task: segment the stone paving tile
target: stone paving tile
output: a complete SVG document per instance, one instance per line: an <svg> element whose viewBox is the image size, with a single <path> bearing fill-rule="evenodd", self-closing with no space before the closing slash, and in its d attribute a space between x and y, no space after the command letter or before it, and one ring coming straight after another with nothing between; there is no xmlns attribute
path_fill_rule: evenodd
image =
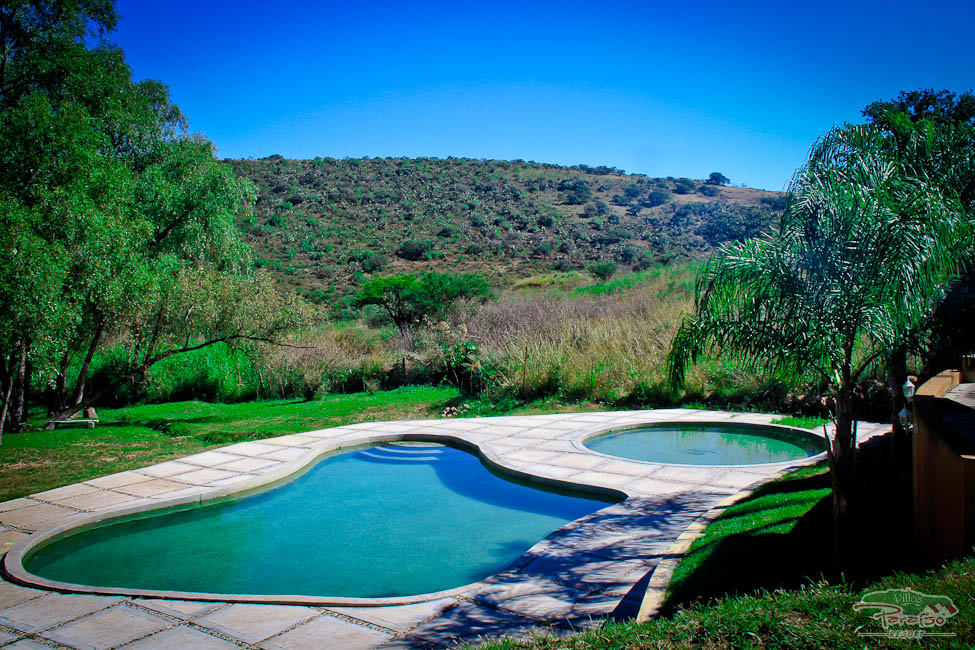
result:
<svg viewBox="0 0 975 650"><path fill-rule="evenodd" d="M116 506L120 504L130 504L142 500L137 497L119 493L114 491L98 490L94 492L61 500L57 503L87 511L95 511Z"/></svg>
<svg viewBox="0 0 975 650"><path fill-rule="evenodd" d="M74 497L98 491L98 488L82 483L64 486L32 495L32 497L41 500L55 502Z"/></svg>
<svg viewBox="0 0 975 650"><path fill-rule="evenodd" d="M227 478L209 482L207 485L214 487L223 487L249 480L255 478L254 475L246 474L237 474Z"/></svg>
<svg viewBox="0 0 975 650"><path fill-rule="evenodd" d="M458 419L454 420L437 420L428 422L426 426L438 429L442 427L463 431L468 430L475 430L487 427L490 424L481 419Z"/></svg>
<svg viewBox="0 0 975 650"><path fill-rule="evenodd" d="M534 464L531 470L541 476L560 478L566 478L580 473L582 470L572 467L563 467L546 464Z"/></svg>
<svg viewBox="0 0 975 650"><path fill-rule="evenodd" d="M114 489L150 480L153 478L137 471L128 471L94 479L84 482L88 485L104 489Z"/></svg>
<svg viewBox="0 0 975 650"><path fill-rule="evenodd" d="M548 461L558 456L558 454L551 451L528 449L514 449L502 452L504 460L512 463L523 464L531 464Z"/></svg>
<svg viewBox="0 0 975 650"><path fill-rule="evenodd" d="M7 633L6 631L0 630L0 644L6 643L13 640L18 638L21 635L17 634Z"/></svg>
<svg viewBox="0 0 975 650"><path fill-rule="evenodd" d="M229 607L207 615L197 620L197 624L249 643L258 643L318 614L315 609L298 606L266 605L234 604Z"/></svg>
<svg viewBox="0 0 975 650"><path fill-rule="evenodd" d="M22 587L0 579L0 609L4 609L25 601L45 595L47 592L30 588Z"/></svg>
<svg viewBox="0 0 975 650"><path fill-rule="evenodd" d="M701 483L705 483L719 475L723 470L711 467L677 466L664 466L659 469L653 475L655 479L666 479L684 482Z"/></svg>
<svg viewBox="0 0 975 650"><path fill-rule="evenodd" d="M126 650L233 650L241 647L237 645L186 626L180 626L162 631L141 639L129 645L124 646Z"/></svg>
<svg viewBox="0 0 975 650"><path fill-rule="evenodd" d="M196 617L206 612L222 606L222 603L211 602L191 601L160 599L141 599L134 601L141 606L158 611L162 613L184 619Z"/></svg>
<svg viewBox="0 0 975 650"><path fill-rule="evenodd" d="M583 595L579 590L553 581L541 576L530 576L526 579L521 575L516 582L506 581L480 588L466 595L480 603L544 621L554 621L569 613L572 608L573 602Z"/></svg>
<svg viewBox="0 0 975 650"><path fill-rule="evenodd" d="M683 493L694 489L699 486L695 484L656 480L652 478L647 478L634 481L626 485L626 488L637 490L643 493L661 495L667 495Z"/></svg>
<svg viewBox="0 0 975 650"><path fill-rule="evenodd" d="M24 638L11 645L4 646L5 650L51 650L51 645L44 644L32 639Z"/></svg>
<svg viewBox="0 0 975 650"><path fill-rule="evenodd" d="M442 612L457 602L452 598L443 598L437 600L411 605L383 607L329 607L328 609L348 616L384 627L404 631Z"/></svg>
<svg viewBox="0 0 975 650"><path fill-rule="evenodd" d="M514 638L525 634L534 629L539 625L536 621L475 603L464 603L450 609L442 615L419 626L410 632L409 636L437 647L443 647L461 642L506 636Z"/></svg>
<svg viewBox="0 0 975 650"><path fill-rule="evenodd" d="M0 527L0 555L4 554L12 546L28 535L26 533L16 530Z"/></svg>
<svg viewBox="0 0 975 650"><path fill-rule="evenodd" d="M600 467L600 471L584 471L573 476L573 482L605 486L618 487L632 480L632 477L618 474L614 474L603 472Z"/></svg>
<svg viewBox="0 0 975 650"><path fill-rule="evenodd" d="M571 440L547 440L537 444L535 448L559 452L576 452L578 450Z"/></svg>
<svg viewBox="0 0 975 650"><path fill-rule="evenodd" d="M262 643L260 647L269 650L318 650L324 648L334 648L344 650L369 650L392 638L391 634L345 621L335 617L324 615L302 624L295 628Z"/></svg>
<svg viewBox="0 0 975 650"><path fill-rule="evenodd" d="M19 498L0 503L0 513L7 512L35 505L39 502L26 498Z"/></svg>
<svg viewBox="0 0 975 650"><path fill-rule="evenodd" d="M281 450L283 447L272 443L262 442L242 442L223 448L224 451L243 456L257 456Z"/></svg>
<svg viewBox="0 0 975 650"><path fill-rule="evenodd" d="M190 471L192 471L197 468L196 466L178 461L170 461L139 469L138 472L152 477L163 478Z"/></svg>
<svg viewBox="0 0 975 650"><path fill-rule="evenodd" d="M200 486L192 486L188 487L184 486L180 489L158 494L153 498L167 500L190 496L202 495L210 491L211 488Z"/></svg>
<svg viewBox="0 0 975 650"><path fill-rule="evenodd" d="M187 487L185 483L181 483L162 478L155 478L143 482L126 485L114 488L115 491L140 497L151 497L179 490Z"/></svg>
<svg viewBox="0 0 975 650"><path fill-rule="evenodd" d="M99 650L106 650L160 630L171 625L167 620L137 609L122 605L104 610L44 632L42 636L66 645Z"/></svg>
<svg viewBox="0 0 975 650"><path fill-rule="evenodd" d="M217 466L237 460L241 460L242 456L217 450L212 450L179 459L181 463L190 464L198 466L211 467Z"/></svg>
<svg viewBox="0 0 975 650"><path fill-rule="evenodd" d="M763 475L748 472L736 471L732 470L718 476L709 480L709 484L735 488L745 488L756 482L765 479Z"/></svg>
<svg viewBox="0 0 975 650"><path fill-rule="evenodd" d="M225 471L221 469L197 469L199 470L173 476L172 480L195 485L206 485L221 480L238 476L236 472Z"/></svg>
<svg viewBox="0 0 975 650"><path fill-rule="evenodd" d="M296 447L294 448L279 448L278 450L267 453L261 455L262 458L283 461L290 461L299 458L309 452L307 448Z"/></svg>
<svg viewBox="0 0 975 650"><path fill-rule="evenodd" d="M294 434L290 435L273 438L273 444L292 447L315 445L320 444L321 440L317 438L303 434Z"/></svg>
<svg viewBox="0 0 975 650"><path fill-rule="evenodd" d="M34 505L0 513L0 524L26 530L38 530L49 526L71 516L78 514L78 511L67 507L39 502L34 502Z"/></svg>
<svg viewBox="0 0 975 650"><path fill-rule="evenodd" d="M258 458L245 458L222 465L221 469L247 473L276 468L281 466L281 462L270 459Z"/></svg>
<svg viewBox="0 0 975 650"><path fill-rule="evenodd" d="M533 576L558 582L581 592L597 590L602 584L617 582L627 575L640 571L646 572L645 561L641 559L629 560L611 560L599 555L578 552L572 549L562 548L553 548L518 571L520 577Z"/></svg>
<svg viewBox="0 0 975 650"><path fill-rule="evenodd" d="M413 433L424 428L423 426L414 424L396 423L381 423L370 427L370 431L375 431L385 433Z"/></svg>
<svg viewBox="0 0 975 650"><path fill-rule="evenodd" d="M631 476L636 475L648 475L663 466L658 464L632 462L623 460L612 460L611 462L600 466L599 471L623 474Z"/></svg>
<svg viewBox="0 0 975 650"><path fill-rule="evenodd" d="M0 611L0 618L10 622L8 626L28 632L46 629L53 626L91 613L119 602L122 599L102 596L64 594L50 592L42 597L26 601Z"/></svg>
<svg viewBox="0 0 975 650"><path fill-rule="evenodd" d="M514 434L519 434L524 431L524 427L512 426L503 426L491 425L490 430L493 435L500 437L508 437Z"/></svg>
<svg viewBox="0 0 975 650"><path fill-rule="evenodd" d="M595 467L607 463L608 459L604 457L580 453L565 453L557 457L554 464L565 467L570 467L580 469L591 469Z"/></svg>

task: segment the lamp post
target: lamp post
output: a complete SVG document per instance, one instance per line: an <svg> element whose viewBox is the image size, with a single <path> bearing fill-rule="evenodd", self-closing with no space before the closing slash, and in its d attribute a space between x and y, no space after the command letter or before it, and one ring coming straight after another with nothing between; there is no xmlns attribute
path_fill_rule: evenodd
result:
<svg viewBox="0 0 975 650"><path fill-rule="evenodd" d="M898 416L901 425L906 432L911 432L913 429L913 414L909 406L915 393L915 387L909 376L902 387L903 394L908 404L904 408L899 411Z"/></svg>

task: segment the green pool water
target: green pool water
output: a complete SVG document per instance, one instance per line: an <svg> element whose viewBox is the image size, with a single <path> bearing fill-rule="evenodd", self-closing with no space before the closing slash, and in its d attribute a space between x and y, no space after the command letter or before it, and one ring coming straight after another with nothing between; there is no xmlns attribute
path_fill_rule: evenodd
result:
<svg viewBox="0 0 975 650"><path fill-rule="evenodd" d="M822 440L817 440L815 436L778 427L740 424L682 423L668 423L607 434L587 441L585 445L594 451L609 455L650 462L697 465L740 465L782 462L804 458L823 452L825 448Z"/></svg>
<svg viewBox="0 0 975 650"><path fill-rule="evenodd" d="M476 456L451 447L428 445L390 445L365 448L325 458L295 480L265 492L231 501L113 522L58 540L30 555L23 564L29 572L52 580L87 585L210 593L363 597L390 597L440 591L478 581L505 568L537 542L566 523L604 507L608 501L542 489L506 480L488 470Z"/></svg>

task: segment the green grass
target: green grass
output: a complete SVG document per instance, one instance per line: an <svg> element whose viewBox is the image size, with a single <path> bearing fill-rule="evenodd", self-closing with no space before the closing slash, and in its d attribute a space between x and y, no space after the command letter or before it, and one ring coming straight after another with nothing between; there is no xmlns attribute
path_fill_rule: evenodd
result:
<svg viewBox="0 0 975 650"><path fill-rule="evenodd" d="M73 428L5 434L0 449L0 501L6 500L89 479L152 464L240 441L273 437L297 432L367 421L437 417L444 405L459 396L455 389L439 387L403 387L396 390L346 395L331 395L315 401L281 400L232 404L219 404L194 401L134 406L120 409L99 409L99 424L95 429Z"/></svg>
<svg viewBox="0 0 975 650"><path fill-rule="evenodd" d="M832 585L822 581L812 583L802 589L762 591L752 595L727 598L714 603L695 605L669 616L644 623L610 623L598 629L567 637L537 637L526 640L493 642L478 647L482 650L727 650L742 648L860 650L867 648L971 648L975 632L975 559L969 558L931 573L921 574L896 573L859 590L843 584ZM867 591L909 587L928 594L941 594L950 596L960 611L939 631L957 635L949 638L928 638L921 641L861 638L857 632L882 632L880 624L869 619L867 613L854 610L853 605Z"/></svg>
<svg viewBox="0 0 975 650"><path fill-rule="evenodd" d="M785 426L789 426L814 430L822 427L830 422L829 419L813 416L785 416L772 421L773 424L780 424Z"/></svg>
<svg viewBox="0 0 975 650"><path fill-rule="evenodd" d="M601 628L568 637L537 636L526 640L493 642L479 647L483 650L648 650L680 649L721 650L736 648L795 648L851 650L866 648L970 648L975 635L975 557L932 570L896 571L898 559L910 561L912 550L905 540L904 496L882 484L872 495L876 507L865 513L859 543L874 562L864 562L854 574L834 575L831 569L831 501L826 467L819 465L798 471L765 486L725 511L695 542L675 572L662 616L646 623L610 622ZM940 632L954 633L956 637L926 638L923 642L859 637L857 631L882 632L880 624L852 607L866 591L908 587L927 594L948 595L960 610Z"/></svg>
<svg viewBox="0 0 975 650"><path fill-rule="evenodd" d="M745 499L730 507L708 526L705 535L695 541L675 571L670 584L666 610L696 600L718 597L731 593L746 593L760 587L796 586L820 575L830 567L830 540L828 535L824 538L802 522L815 518L820 521L824 507L828 512L831 503L831 493L827 466L822 463L791 473L788 477L762 486Z"/></svg>

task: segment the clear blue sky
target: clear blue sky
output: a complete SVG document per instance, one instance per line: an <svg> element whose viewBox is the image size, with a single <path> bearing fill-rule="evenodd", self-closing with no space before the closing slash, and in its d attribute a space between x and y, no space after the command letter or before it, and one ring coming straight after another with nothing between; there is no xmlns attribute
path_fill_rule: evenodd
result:
<svg viewBox="0 0 975 650"><path fill-rule="evenodd" d="M895 97L899 91L927 87L963 91L975 88L975 3L971 0L912 2L572 2L322 2L174 1L118 0L122 23L111 39L124 49L136 79L153 78L169 84L174 100L189 117L191 128L215 141L220 157L260 157L275 153L294 158L362 156L452 156L614 166L652 176L704 177L719 170L736 183L780 191L804 159L812 142L834 124L860 120L860 110L871 101Z"/></svg>

